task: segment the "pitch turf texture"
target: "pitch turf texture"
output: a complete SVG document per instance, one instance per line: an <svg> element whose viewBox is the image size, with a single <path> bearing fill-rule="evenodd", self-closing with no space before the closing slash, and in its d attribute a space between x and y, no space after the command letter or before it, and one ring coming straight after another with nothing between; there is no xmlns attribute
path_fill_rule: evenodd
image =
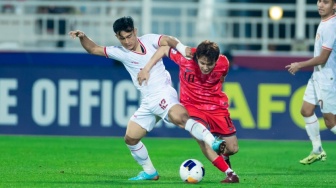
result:
<svg viewBox="0 0 336 188"><path fill-rule="evenodd" d="M323 162L320 161L310 165L301 165L298 161L309 153L312 145L307 141L267 141L239 140L240 151L230 159L234 169L240 177L240 184L219 184L224 177L202 154L196 142L191 139L147 138L143 140L149 151L152 160L160 175L160 179L156 181L128 181L127 179L137 174L141 169L131 156L129 151L125 145L122 138L92 137L64 137L0 136L0 187L138 187L151 187L156 188L165 187L169 188L196 187L293 187L336 187L336 177L336 157L335 142L324 142L323 146L328 155L327 161ZM198 184L185 184L180 178L178 173L180 164L188 158L196 158L204 164L206 173L203 181Z"/></svg>

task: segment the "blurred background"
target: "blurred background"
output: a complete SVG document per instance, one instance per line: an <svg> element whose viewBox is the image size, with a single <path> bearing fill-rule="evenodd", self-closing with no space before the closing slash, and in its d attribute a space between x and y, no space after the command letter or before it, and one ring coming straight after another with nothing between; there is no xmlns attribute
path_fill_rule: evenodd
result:
<svg viewBox="0 0 336 188"><path fill-rule="evenodd" d="M311 74L311 69L306 69L293 76L287 73L285 65L298 61L302 61L312 57L316 29L320 21L315 0L228 0L65 0L0 0L0 134L68 135L123 136L128 119L137 108L140 96L134 87L127 72L119 63L112 60L87 54L78 41L70 38L67 33L72 30L78 29L83 31L99 45L119 45L112 28L113 21L122 16L133 16L139 35L155 33L175 36L186 45L194 46L206 39L217 42L220 46L222 53L226 55L232 64L224 89L230 99L231 116L238 130L238 138L257 139L307 139L300 110L305 85ZM191 137L182 130L160 122L148 136L181 137ZM178 67L167 58L164 63L172 76L175 87L178 89ZM325 139L333 139L333 135L327 131L321 131L321 136ZM321 118L321 130L326 129Z"/></svg>
<svg viewBox="0 0 336 188"><path fill-rule="evenodd" d="M0 49L41 49L41 47L56 50L54 47L72 49L80 49L76 41L70 40L66 33L74 28L85 30L88 35L93 37L98 44L108 45L116 41L112 29L112 25L115 19L122 16L129 15L135 19L140 35L148 33L162 33L175 36L188 45L195 46L205 38L215 41L221 45L223 49L228 49L238 51L254 51L267 53L275 51L290 52L307 52L312 51L314 40L315 31L320 19L316 9L316 0L299 0L287 1L275 0L270 3L266 0L157 0L52 0L1 0L0 4L1 16L0 20L1 28Z"/></svg>

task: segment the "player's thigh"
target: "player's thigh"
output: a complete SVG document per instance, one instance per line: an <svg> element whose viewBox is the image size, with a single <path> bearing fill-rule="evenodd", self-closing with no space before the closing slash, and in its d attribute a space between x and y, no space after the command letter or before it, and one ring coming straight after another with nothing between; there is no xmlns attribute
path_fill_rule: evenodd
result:
<svg viewBox="0 0 336 188"><path fill-rule="evenodd" d="M177 125L182 128L184 128L186 123L189 118L189 116L187 110L180 104L174 104L170 109L168 113L169 121L176 125Z"/></svg>
<svg viewBox="0 0 336 188"><path fill-rule="evenodd" d="M126 135L127 135L132 138L136 139L140 139L144 136L146 135L147 131L147 130L137 123L131 120L128 123L126 131Z"/></svg>

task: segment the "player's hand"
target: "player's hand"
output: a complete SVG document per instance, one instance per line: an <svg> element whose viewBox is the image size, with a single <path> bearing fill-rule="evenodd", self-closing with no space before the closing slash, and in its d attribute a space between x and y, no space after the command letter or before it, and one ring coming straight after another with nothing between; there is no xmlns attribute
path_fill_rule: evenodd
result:
<svg viewBox="0 0 336 188"><path fill-rule="evenodd" d="M193 53L192 55L191 47L189 47L187 46L185 50L186 54L186 58L189 59L193 58Z"/></svg>
<svg viewBox="0 0 336 188"><path fill-rule="evenodd" d="M292 63L289 65L285 66L285 68L287 68L290 74L291 73L293 75L295 75L296 72L300 70L300 68L299 63L295 62L293 63Z"/></svg>
<svg viewBox="0 0 336 188"><path fill-rule="evenodd" d="M146 86L149 79L149 71L148 71L145 69L141 69L139 73L138 74L137 79L140 86L141 86L144 81Z"/></svg>
<svg viewBox="0 0 336 188"><path fill-rule="evenodd" d="M74 40L76 37L81 38L85 36L85 33L79 30L74 30L76 31L71 31L68 33Z"/></svg>

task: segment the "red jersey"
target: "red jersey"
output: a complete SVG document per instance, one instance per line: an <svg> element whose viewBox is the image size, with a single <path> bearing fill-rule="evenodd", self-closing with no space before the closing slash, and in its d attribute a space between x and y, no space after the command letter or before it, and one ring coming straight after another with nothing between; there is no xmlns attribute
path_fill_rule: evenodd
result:
<svg viewBox="0 0 336 188"><path fill-rule="evenodd" d="M180 102L186 106L191 105L201 110L212 110L223 109L227 110L229 106L228 97L222 90L224 79L228 72L229 68L229 63L226 57L222 55L220 55L213 70L208 74L202 74L202 73L197 63L192 59L189 60L187 59L173 48L171 48L169 52L169 58L179 65L180 69L179 73L180 87ZM197 49L193 48L192 50L193 52Z"/></svg>

